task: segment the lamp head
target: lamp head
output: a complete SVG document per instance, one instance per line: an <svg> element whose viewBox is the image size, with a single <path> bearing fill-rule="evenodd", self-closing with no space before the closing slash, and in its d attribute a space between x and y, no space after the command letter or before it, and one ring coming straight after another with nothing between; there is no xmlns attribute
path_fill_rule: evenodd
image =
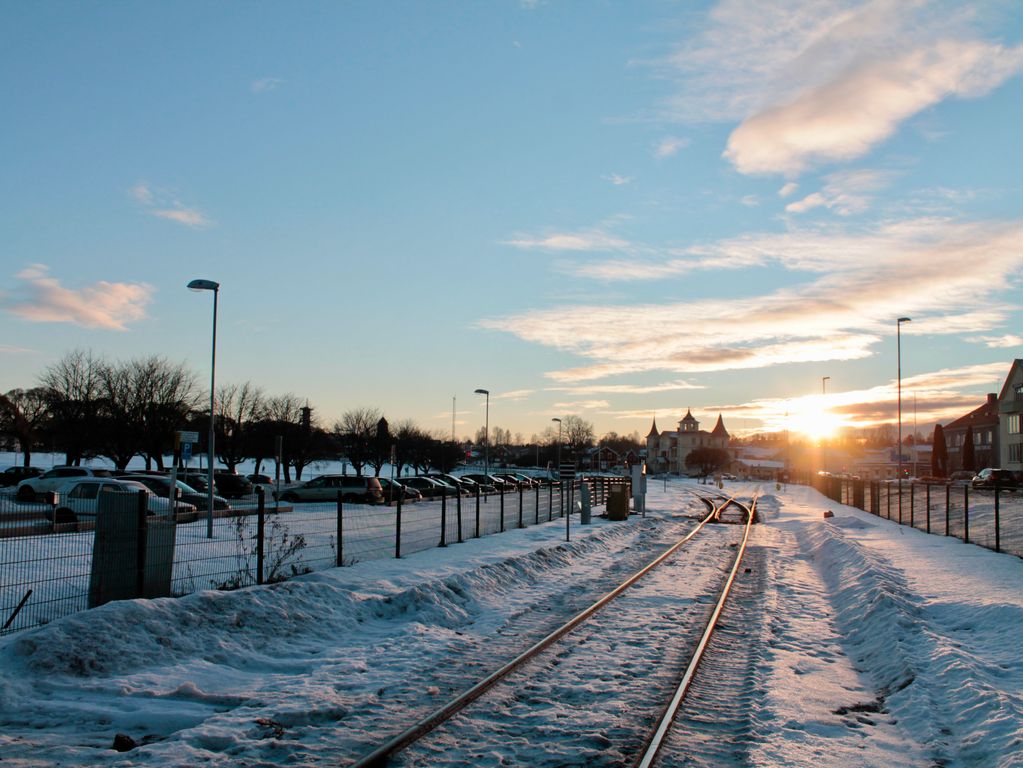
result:
<svg viewBox="0 0 1023 768"><path fill-rule="evenodd" d="M911 322L911 318L907 317L902 317L898 318L897 323L900 324L906 322Z"/></svg>
<svg viewBox="0 0 1023 768"><path fill-rule="evenodd" d="M551 418L552 422L562 423L562 419L558 418Z"/></svg>
<svg viewBox="0 0 1023 768"><path fill-rule="evenodd" d="M204 291L208 290L217 291L221 287L219 283L211 280L201 279L195 279L188 283L187 288L194 291Z"/></svg>
<svg viewBox="0 0 1023 768"><path fill-rule="evenodd" d="M479 394L489 395L489 390L483 389L476 389L474 393Z"/></svg>

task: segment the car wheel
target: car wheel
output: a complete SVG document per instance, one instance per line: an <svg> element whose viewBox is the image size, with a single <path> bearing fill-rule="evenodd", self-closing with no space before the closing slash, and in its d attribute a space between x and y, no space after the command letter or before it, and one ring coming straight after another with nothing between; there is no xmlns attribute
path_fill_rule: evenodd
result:
<svg viewBox="0 0 1023 768"><path fill-rule="evenodd" d="M56 509L54 513L54 517L53 521L55 525L72 524L77 522L77 517L74 511L66 507Z"/></svg>
<svg viewBox="0 0 1023 768"><path fill-rule="evenodd" d="M293 493L286 493L282 495L281 500L286 502L293 503L299 500L297 496Z"/></svg>
<svg viewBox="0 0 1023 768"><path fill-rule="evenodd" d="M354 494L342 494L342 503L360 503L361 500Z"/></svg>
<svg viewBox="0 0 1023 768"><path fill-rule="evenodd" d="M18 488L16 495L16 500L23 502L34 502L36 499L36 492L29 486L22 486Z"/></svg>

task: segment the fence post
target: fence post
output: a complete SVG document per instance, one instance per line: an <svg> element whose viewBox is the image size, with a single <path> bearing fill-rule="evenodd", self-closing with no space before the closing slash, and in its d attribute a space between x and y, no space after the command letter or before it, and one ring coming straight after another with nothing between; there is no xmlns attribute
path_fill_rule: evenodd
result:
<svg viewBox="0 0 1023 768"><path fill-rule="evenodd" d="M994 519L995 523L995 551L1000 553L1000 511L999 500L1000 490L996 484L995 491Z"/></svg>
<svg viewBox="0 0 1023 768"><path fill-rule="evenodd" d="M926 531L929 535L931 532L931 487L929 483L926 486Z"/></svg>
<svg viewBox="0 0 1023 768"><path fill-rule="evenodd" d="M447 498L446 493L446 489L442 488L441 499L442 504L441 507L441 533L439 547L446 547L446 521L447 517L446 502Z"/></svg>
<svg viewBox="0 0 1023 768"><path fill-rule="evenodd" d="M462 515L462 502L461 504L462 493L461 489L456 489L456 513L458 533L457 539L458 543L463 543L463 537L462 528L463 524Z"/></svg>
<svg viewBox="0 0 1023 768"><path fill-rule="evenodd" d="M554 482L552 478L548 486L549 491L548 508L548 523L553 519L553 492Z"/></svg>
<svg viewBox="0 0 1023 768"><path fill-rule="evenodd" d="M891 520L891 500L890 487L885 484L886 508L886 516L888 520Z"/></svg>
<svg viewBox="0 0 1023 768"><path fill-rule="evenodd" d="M523 519L523 497L524 493L523 488L520 484L518 490L519 499L518 516L518 526L520 529L525 527Z"/></svg>
<svg viewBox="0 0 1023 768"><path fill-rule="evenodd" d="M336 564L338 568L344 566L343 557L343 504L341 491L339 491L337 498L337 557Z"/></svg>
<svg viewBox="0 0 1023 768"><path fill-rule="evenodd" d="M964 543L969 543L969 486L964 486Z"/></svg>
<svg viewBox="0 0 1023 768"><path fill-rule="evenodd" d="M539 523L539 514L540 492L540 485L538 484L534 486L535 492L535 524L538 525Z"/></svg>
<svg viewBox="0 0 1023 768"><path fill-rule="evenodd" d="M395 558L401 558L401 532L402 510L402 502L404 493L400 493L398 499L396 509L395 545Z"/></svg>
<svg viewBox="0 0 1023 768"><path fill-rule="evenodd" d="M257 486L257 581L257 585L263 585L265 547L265 493L262 486Z"/></svg>
<svg viewBox="0 0 1023 768"><path fill-rule="evenodd" d="M946 485L945 502L945 535L946 537L950 535L950 495L951 485Z"/></svg>
<svg viewBox="0 0 1023 768"><path fill-rule="evenodd" d="M500 527L499 529L502 534L505 531L504 514L504 504L505 494L506 488L502 486L499 490L500 496Z"/></svg>
<svg viewBox="0 0 1023 768"><path fill-rule="evenodd" d="M911 527L915 527L915 483L910 483L910 510L909 523Z"/></svg>
<svg viewBox="0 0 1023 768"><path fill-rule="evenodd" d="M475 491L475 538L480 538L480 488L477 484Z"/></svg>

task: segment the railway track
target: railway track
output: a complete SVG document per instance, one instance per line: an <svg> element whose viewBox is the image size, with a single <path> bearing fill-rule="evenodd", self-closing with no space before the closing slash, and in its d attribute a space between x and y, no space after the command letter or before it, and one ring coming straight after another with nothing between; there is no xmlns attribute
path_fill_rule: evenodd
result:
<svg viewBox="0 0 1023 768"><path fill-rule="evenodd" d="M354 763L358 767L394 764L433 765L446 760L452 764L503 763L505 758L487 759L508 744L529 743L529 729L554 727L546 716L559 720L587 715L610 720L607 728L584 739L588 744L569 748L581 765L597 764L593 754L601 754L614 765L630 762L645 743L651 762L660 749L671 721L691 682L739 568L756 510L717 492L698 493L708 508L706 516L686 535L621 584L491 674ZM685 667L682 686L660 718L652 691L672 688L681 667ZM575 765L567 755L550 754L546 759L510 760L535 765ZM624 682L631 683L635 698L624 700L613 690ZM614 708L628 708L631 724L622 726ZM580 697L582 706L563 712L560 704ZM686 580L691 595L679 599L678 579ZM730 570L719 555L722 548L734 554ZM695 550L691 558L672 557L688 546ZM745 522L743 528L710 524L740 521ZM593 687L578 684L589 676L595 681ZM469 704L486 695L486 706ZM644 733L655 719L658 727L648 735ZM616 611L603 610L615 601ZM592 713L585 702L592 696ZM712 536L698 536L713 528Z"/></svg>

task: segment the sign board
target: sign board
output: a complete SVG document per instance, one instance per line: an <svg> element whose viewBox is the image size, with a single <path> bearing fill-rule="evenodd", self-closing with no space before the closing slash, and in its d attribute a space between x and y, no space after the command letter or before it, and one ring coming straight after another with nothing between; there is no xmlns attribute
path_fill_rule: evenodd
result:
<svg viewBox="0 0 1023 768"><path fill-rule="evenodd" d="M571 480L575 478L576 472L574 463L562 463L559 468L559 477L563 480Z"/></svg>
<svg viewBox="0 0 1023 768"><path fill-rule="evenodd" d="M186 465L190 460L192 456L192 442L183 442L181 446L181 459Z"/></svg>
<svg viewBox="0 0 1023 768"><path fill-rule="evenodd" d="M178 433L181 444L190 444L199 442L199 433L194 431L181 431Z"/></svg>

